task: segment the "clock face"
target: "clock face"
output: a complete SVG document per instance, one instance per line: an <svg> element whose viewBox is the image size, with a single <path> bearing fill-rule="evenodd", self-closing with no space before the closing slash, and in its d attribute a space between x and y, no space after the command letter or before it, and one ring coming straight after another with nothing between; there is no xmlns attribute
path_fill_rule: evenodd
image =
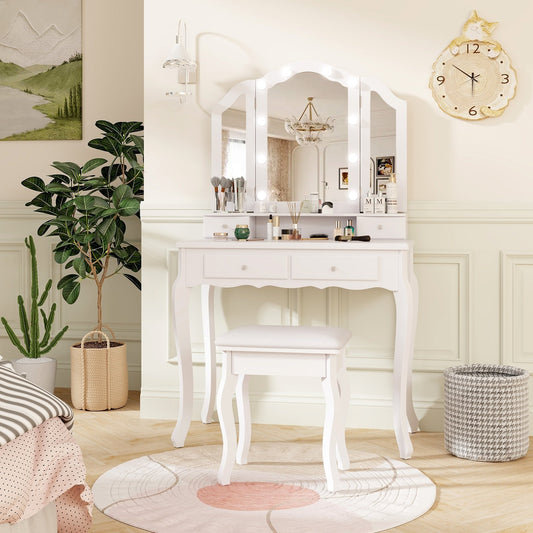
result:
<svg viewBox="0 0 533 533"><path fill-rule="evenodd" d="M479 41L466 41L454 48L446 48L434 64L430 84L434 98L443 111L452 116L468 120L477 120L501 115L510 101L514 97L516 86L516 74L510 63L509 57L492 43Z"/></svg>

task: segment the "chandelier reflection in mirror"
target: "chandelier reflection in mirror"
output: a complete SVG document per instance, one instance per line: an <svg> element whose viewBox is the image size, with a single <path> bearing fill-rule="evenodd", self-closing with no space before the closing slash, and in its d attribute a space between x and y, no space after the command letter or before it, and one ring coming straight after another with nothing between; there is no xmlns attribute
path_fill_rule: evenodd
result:
<svg viewBox="0 0 533 533"><path fill-rule="evenodd" d="M171 51L168 58L163 64L163 68L177 69L177 77L178 87L177 92L171 91L167 91L166 96L178 96L180 103L186 103L190 95L192 95L192 85L196 84L196 74L197 64L190 56L187 50L187 30L186 23L180 19L178 23L178 29L176 37L176 42Z"/></svg>
<svg viewBox="0 0 533 533"><path fill-rule="evenodd" d="M334 128L334 119L329 117L325 120L322 120L313 103L313 97L307 97L308 102L302 113L298 119L294 117L285 120L285 128L288 133L295 136L297 143L301 145L314 144L320 142L322 135L326 135L332 132Z"/></svg>

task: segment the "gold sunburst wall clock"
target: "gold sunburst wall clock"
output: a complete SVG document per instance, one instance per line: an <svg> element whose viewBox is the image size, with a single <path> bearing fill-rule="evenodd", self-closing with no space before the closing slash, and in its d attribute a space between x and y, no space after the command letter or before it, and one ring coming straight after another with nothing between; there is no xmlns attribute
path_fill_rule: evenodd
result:
<svg viewBox="0 0 533 533"><path fill-rule="evenodd" d="M499 43L491 38L491 34L498 22L489 23L474 12L464 25L463 34L448 45L435 61L429 83L434 99L442 110L449 115L461 119L474 121L492 117L497 117L502 114L515 94L517 82L516 73L511 64L510 59Z"/></svg>

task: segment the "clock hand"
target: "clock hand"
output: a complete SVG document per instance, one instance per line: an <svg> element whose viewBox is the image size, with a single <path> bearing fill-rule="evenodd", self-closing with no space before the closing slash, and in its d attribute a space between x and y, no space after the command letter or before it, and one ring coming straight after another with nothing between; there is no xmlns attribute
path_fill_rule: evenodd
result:
<svg viewBox="0 0 533 533"><path fill-rule="evenodd" d="M466 72L455 65L452 65L452 66L464 74L470 79L476 82L478 82L478 80L476 79L479 75L479 74L475 76L473 72L471 75Z"/></svg>
<svg viewBox="0 0 533 533"><path fill-rule="evenodd" d="M466 72L461 69L455 65L453 65L454 67L455 68L464 74L469 78L471 78L471 76Z"/></svg>

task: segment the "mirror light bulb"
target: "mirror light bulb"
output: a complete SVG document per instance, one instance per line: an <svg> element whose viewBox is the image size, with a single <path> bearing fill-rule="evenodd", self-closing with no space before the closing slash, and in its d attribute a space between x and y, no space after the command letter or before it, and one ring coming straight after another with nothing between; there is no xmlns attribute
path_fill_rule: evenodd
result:
<svg viewBox="0 0 533 533"><path fill-rule="evenodd" d="M266 118L263 116L258 116L257 119L257 123L259 126L263 126L266 125Z"/></svg>
<svg viewBox="0 0 533 533"><path fill-rule="evenodd" d="M264 90L266 87L266 83L263 79L259 79L258 81L257 79L257 85L256 83L257 89Z"/></svg>
<svg viewBox="0 0 533 533"><path fill-rule="evenodd" d="M266 191L262 190L261 190L257 192L257 198L259 201L263 201L265 200L267 196Z"/></svg>
<svg viewBox="0 0 533 533"><path fill-rule="evenodd" d="M356 190L350 190L349 193L349 200L353 200L352 201L357 199L358 195Z"/></svg>
<svg viewBox="0 0 533 533"><path fill-rule="evenodd" d="M257 158L257 162L260 164L264 164L266 161L266 156L263 154L258 154Z"/></svg>
<svg viewBox="0 0 533 533"><path fill-rule="evenodd" d="M358 158L357 154L353 153L349 155L349 162L353 163L357 162Z"/></svg>
<svg viewBox="0 0 533 533"><path fill-rule="evenodd" d="M322 69L322 75L327 77L331 76L333 71L332 68L333 67L327 66Z"/></svg>
<svg viewBox="0 0 533 533"><path fill-rule="evenodd" d="M284 67L281 72L283 76L288 77L292 74L292 70L288 67Z"/></svg>
<svg viewBox="0 0 533 533"><path fill-rule="evenodd" d="M358 123L358 119L357 115L350 115L348 120L349 124L353 124L354 125Z"/></svg>

